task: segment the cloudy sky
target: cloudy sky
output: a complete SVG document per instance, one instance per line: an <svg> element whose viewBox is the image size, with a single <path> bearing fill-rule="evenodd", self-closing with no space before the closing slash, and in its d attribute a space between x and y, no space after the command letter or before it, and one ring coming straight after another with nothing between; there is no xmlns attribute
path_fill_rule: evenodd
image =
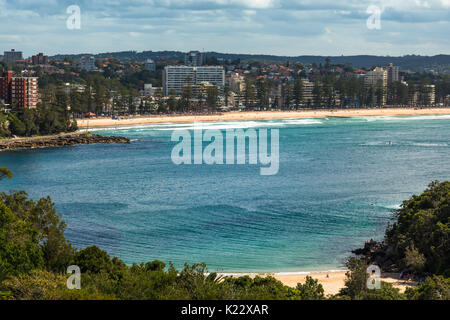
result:
<svg viewBox="0 0 450 320"><path fill-rule="evenodd" d="M51 55L59 53L93 53L130 50L177 50L181 51L196 50L215 51L229 53L258 53L284 55L345 55L368 54L397 56L408 54L432 55L437 54L450 54L450 0L123 0L0 0L0 52L11 49L22 50L26 56L39 52L44 52ZM70 15L66 9L73 4L81 9L81 29L67 29L67 21ZM367 28L367 20L372 15L366 12L370 5L381 9L381 30Z"/></svg>

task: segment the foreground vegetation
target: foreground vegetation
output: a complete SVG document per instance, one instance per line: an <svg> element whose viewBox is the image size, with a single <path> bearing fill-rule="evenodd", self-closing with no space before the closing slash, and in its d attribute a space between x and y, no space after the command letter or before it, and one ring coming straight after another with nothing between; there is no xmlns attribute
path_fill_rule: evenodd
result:
<svg viewBox="0 0 450 320"><path fill-rule="evenodd" d="M65 224L55 210L50 198L44 198L37 201L30 200L24 191L13 191L0 194L0 299L198 299L265 299L270 300L283 299L311 300L330 299L382 299L386 300L409 299L450 299L449 251L450 182L431 184L428 190L406 202L396 214L397 222L387 230L387 237L398 245L394 251L398 258L408 260L408 250L413 250L421 263L420 268L415 269L416 274L425 278L421 285L401 293L390 284L383 282L380 290L369 290L366 285L367 277L366 271L368 259L350 258L347 264L349 270L344 288L337 295L325 297L323 286L309 276L305 283L292 288L271 277L253 279L247 276L238 278L222 277L214 273L208 273L205 264L187 265L180 271L157 260L128 266L117 257L112 258L104 251L95 246L79 250L73 247L64 237ZM68 276L65 272L68 265L78 265L82 271L81 290L69 290L66 285ZM11 178L11 174L7 168L0 168L0 178ZM417 261L408 268L416 267Z"/></svg>

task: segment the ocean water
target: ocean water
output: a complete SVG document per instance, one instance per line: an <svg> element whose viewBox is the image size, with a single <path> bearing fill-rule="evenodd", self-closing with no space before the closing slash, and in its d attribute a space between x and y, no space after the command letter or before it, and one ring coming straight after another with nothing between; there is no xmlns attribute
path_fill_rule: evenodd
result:
<svg viewBox="0 0 450 320"><path fill-rule="evenodd" d="M125 136L133 139L130 145L92 145L34 150L0 152L0 166L10 167L15 178L0 182L0 191L25 189L34 200L49 194L68 225L65 236L78 248L95 244L129 264L157 259L182 267L184 263L206 262L210 271L239 272L285 272L340 269L352 249L360 247L370 238L381 239L394 209L413 194L422 192L432 180L448 180L450 176L450 116L414 116L410 117L390 117L299 119L204 123L202 127L223 130L230 128L280 128L280 165L278 175L260 176L260 166L250 165L174 165L171 160L171 151L175 144L170 138L173 130L192 129L197 126L190 123L146 125L131 127L95 129L100 134Z"/></svg>

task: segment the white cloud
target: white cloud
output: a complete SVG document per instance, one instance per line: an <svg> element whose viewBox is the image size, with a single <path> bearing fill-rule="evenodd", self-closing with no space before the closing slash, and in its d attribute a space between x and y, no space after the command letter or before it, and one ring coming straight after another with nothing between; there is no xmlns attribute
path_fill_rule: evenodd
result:
<svg viewBox="0 0 450 320"><path fill-rule="evenodd" d="M273 53L287 55L310 54L387 54L392 55L415 53L429 54L448 53L450 49L447 32L449 28L449 0L242 0L77 0L82 10L82 30L70 33L65 27L65 10L74 0L12 0L0 0L0 29L2 33L0 49L20 48L27 54L43 51L52 54L63 52L97 52L131 50L188 50L196 47L208 50L231 52ZM368 31L366 25L368 4L374 4L384 8L382 16L382 29L376 33Z"/></svg>

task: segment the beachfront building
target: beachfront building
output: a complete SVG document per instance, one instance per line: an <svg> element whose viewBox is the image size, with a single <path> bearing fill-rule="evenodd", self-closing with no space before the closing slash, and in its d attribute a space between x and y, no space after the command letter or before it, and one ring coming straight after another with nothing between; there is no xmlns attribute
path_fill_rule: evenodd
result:
<svg viewBox="0 0 450 320"><path fill-rule="evenodd" d="M23 60L23 56L21 51L15 51L15 49L11 49L11 51L4 51L4 61L8 63L9 62L15 62L21 60Z"/></svg>
<svg viewBox="0 0 450 320"><path fill-rule="evenodd" d="M14 77L12 71L4 71L2 77L0 77L0 99L13 107L22 108L36 108L38 101L38 77Z"/></svg>
<svg viewBox="0 0 450 320"><path fill-rule="evenodd" d="M225 81L225 72L223 66L204 66L200 67L184 66L166 66L163 73L163 87L164 95L167 97L172 90L179 94L181 94L183 87L189 84L195 86L203 82L207 82L216 86L223 92Z"/></svg>
<svg viewBox="0 0 450 320"><path fill-rule="evenodd" d="M431 106L436 104L436 102L435 85L427 85L425 86L426 90L425 94L427 94L428 95L427 100Z"/></svg>
<svg viewBox="0 0 450 320"><path fill-rule="evenodd" d="M368 72L367 73L364 79L365 83L366 86L371 87L377 91L380 89L382 90L382 95L379 100L381 105L385 105L387 100L387 92L388 76L388 72L385 68L377 67L373 70ZM375 104L375 102L376 98L374 94L373 98L373 102L371 103Z"/></svg>
<svg viewBox="0 0 450 320"><path fill-rule="evenodd" d="M387 68L387 72L388 82L391 83L396 81L400 81L399 72L399 67L397 66L393 66L393 65L391 62Z"/></svg>
<svg viewBox="0 0 450 320"><path fill-rule="evenodd" d="M245 77L241 75L238 73L233 73L230 78L229 83L230 89L231 91L236 93L244 91L245 87Z"/></svg>
<svg viewBox="0 0 450 320"><path fill-rule="evenodd" d="M413 92L410 96L410 105L415 106L429 106L434 105L436 104L435 85L425 85L422 87L420 87Z"/></svg>
<svg viewBox="0 0 450 320"><path fill-rule="evenodd" d="M388 78L388 74L386 70L384 68L376 67L374 70L370 71L369 70L365 76L365 84L369 86L376 86L380 84L384 86L384 87L387 86Z"/></svg>
<svg viewBox="0 0 450 320"><path fill-rule="evenodd" d="M303 88L303 101L305 105L305 106L310 107L312 104L314 100L314 96L313 92L314 88L314 83L307 80L302 80Z"/></svg>
<svg viewBox="0 0 450 320"><path fill-rule="evenodd" d="M161 87L153 87L153 85L151 84L144 84L144 88L142 92L142 96L151 97L156 96L154 95L158 92L162 92L163 90L163 88Z"/></svg>
<svg viewBox="0 0 450 320"><path fill-rule="evenodd" d="M81 69L86 71L90 72L95 70L95 58L92 56L85 56L80 59L81 64Z"/></svg>

